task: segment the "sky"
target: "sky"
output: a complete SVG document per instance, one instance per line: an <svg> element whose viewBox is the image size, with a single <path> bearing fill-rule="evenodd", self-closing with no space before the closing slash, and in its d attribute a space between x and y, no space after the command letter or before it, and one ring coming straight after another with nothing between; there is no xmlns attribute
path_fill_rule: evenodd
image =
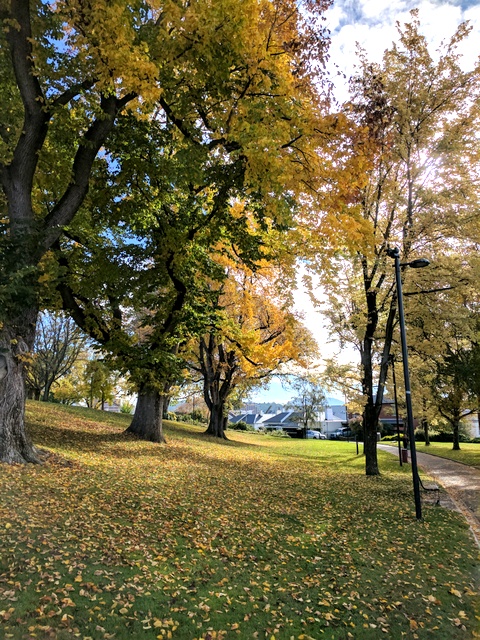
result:
<svg viewBox="0 0 480 640"><path fill-rule="evenodd" d="M448 41L460 23L468 20L473 28L469 38L457 49L462 55L465 69L472 68L480 53L480 0L429 0L421 2L406 0L334 0L333 5L326 14L326 26L331 32L330 61L329 69L335 84L335 97L340 103L347 99L347 79L355 72L357 42L367 53L367 58L373 62L380 62L384 51L397 39L396 21L402 24L410 21L410 11L418 7L421 30L435 51L443 40ZM304 313L304 323L313 333L320 347L322 357L327 358L336 355L342 363L357 362L358 353L350 348L340 350L337 344L329 339L325 320L320 310L315 308L300 283L295 295L295 309ZM252 401L287 402L291 396L291 391L284 389L280 381L274 379L268 389L252 393ZM329 394L338 397L338 393Z"/></svg>

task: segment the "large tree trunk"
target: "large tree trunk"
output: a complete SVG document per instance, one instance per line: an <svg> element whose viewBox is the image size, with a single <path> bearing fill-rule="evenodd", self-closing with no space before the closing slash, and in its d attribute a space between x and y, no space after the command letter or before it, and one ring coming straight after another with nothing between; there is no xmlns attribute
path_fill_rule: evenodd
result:
<svg viewBox="0 0 480 640"><path fill-rule="evenodd" d="M146 387L139 389L137 404L132 421L126 432L134 434L141 439L159 443L165 442L163 434L163 397L158 390Z"/></svg>
<svg viewBox="0 0 480 640"><path fill-rule="evenodd" d="M25 389L26 361L33 346L37 313L35 309L30 308L12 323L4 323L3 329L0 333L0 462L13 463L40 462L32 443L26 432L25 419L25 405L26 393Z"/></svg>
<svg viewBox="0 0 480 640"><path fill-rule="evenodd" d="M362 386L364 395L367 399L363 414L364 436L365 469L367 476L380 475L378 464L377 447L378 413L373 396L373 374L371 337L367 335L363 343L362 358Z"/></svg>
<svg viewBox="0 0 480 640"><path fill-rule="evenodd" d="M377 452L377 438L378 416L374 404L369 399L364 409L364 449L366 461L366 475L369 476L379 475L378 459Z"/></svg>
<svg viewBox="0 0 480 640"><path fill-rule="evenodd" d="M225 432L227 423L227 416L224 415L224 403L219 404L212 404L210 411L210 416L208 428L205 432L206 435L211 435L218 438L227 439Z"/></svg>
<svg viewBox="0 0 480 640"><path fill-rule="evenodd" d="M451 422L453 430L453 450L460 450L460 439L459 441L460 433L460 416L455 415L452 421Z"/></svg>

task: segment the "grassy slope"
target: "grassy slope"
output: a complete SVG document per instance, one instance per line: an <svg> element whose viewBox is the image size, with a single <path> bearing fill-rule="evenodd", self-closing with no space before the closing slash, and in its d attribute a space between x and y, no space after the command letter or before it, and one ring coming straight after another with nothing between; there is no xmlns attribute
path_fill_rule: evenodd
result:
<svg viewBox="0 0 480 640"><path fill-rule="evenodd" d="M0 468L0 618L6 638L105 639L174 637L179 639L208 638L342 639L413 638L453 639L474 637L479 625L475 613L477 555L470 533L459 514L426 506L424 522L415 521L409 469L400 469L393 457L380 451L382 477L365 478L362 457L356 456L354 443L288 440L250 434L228 433L233 441L222 444L203 437L198 428L173 423L166 426L167 446L136 441L122 434L129 417L30 402L27 416L36 444L57 454L47 465Z"/></svg>
<svg viewBox="0 0 480 640"><path fill-rule="evenodd" d="M433 442L427 447L424 443L418 442L416 445L417 451L446 458L472 466L480 469L480 443L460 443L460 451L453 451L451 443L443 443Z"/></svg>

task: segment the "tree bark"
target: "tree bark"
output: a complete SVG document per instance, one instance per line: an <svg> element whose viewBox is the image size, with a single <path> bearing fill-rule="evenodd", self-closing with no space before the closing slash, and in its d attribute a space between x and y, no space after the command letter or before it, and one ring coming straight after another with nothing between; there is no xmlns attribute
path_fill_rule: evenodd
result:
<svg viewBox="0 0 480 640"><path fill-rule="evenodd" d="M377 447L377 433L378 417L373 402L369 399L364 409L364 448L366 468L366 475L369 476L380 475L378 464Z"/></svg>
<svg viewBox="0 0 480 640"><path fill-rule="evenodd" d="M39 458L25 428L25 410L26 390L25 383L27 358L33 347L37 310L31 308L12 322L4 322L3 328L0 334L0 462L13 463L40 463Z"/></svg>
<svg viewBox="0 0 480 640"><path fill-rule="evenodd" d="M453 420L451 422L453 430L453 450L460 450L460 417L458 416L454 416Z"/></svg>
<svg viewBox="0 0 480 640"><path fill-rule="evenodd" d="M146 387L139 389L137 404L132 421L126 432L133 434L141 439L158 443L166 442L163 433L163 397L158 390Z"/></svg>
<svg viewBox="0 0 480 640"><path fill-rule="evenodd" d="M365 467L367 477L368 476L380 475L378 464L377 447L377 440L378 414L374 400L373 393L373 379L372 346L374 326L369 326L367 330L362 347L362 387L364 395L367 399L363 414Z"/></svg>
<svg viewBox="0 0 480 640"><path fill-rule="evenodd" d="M426 409L426 401L424 397L423 401L423 405L424 415L422 418L422 426L425 438L425 446L430 446L429 425L428 420L425 415Z"/></svg>
<svg viewBox="0 0 480 640"><path fill-rule="evenodd" d="M219 404L213 404L210 409L210 416L208 428L205 432L206 435L211 435L218 438L227 439L225 432L227 423L227 416L224 415L224 402Z"/></svg>

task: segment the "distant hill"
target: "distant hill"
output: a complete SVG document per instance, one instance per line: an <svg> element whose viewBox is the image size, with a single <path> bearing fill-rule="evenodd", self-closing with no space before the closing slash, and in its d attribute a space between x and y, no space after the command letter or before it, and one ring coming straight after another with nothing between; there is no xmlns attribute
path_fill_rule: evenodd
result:
<svg viewBox="0 0 480 640"><path fill-rule="evenodd" d="M284 404L273 402L251 402L247 403L244 403L241 410L246 412L253 413L270 413L274 414L284 410Z"/></svg>
<svg viewBox="0 0 480 640"><path fill-rule="evenodd" d="M344 400L341 400L337 398L328 397L326 398L327 404L327 406L333 407L334 406L342 406L345 404Z"/></svg>

